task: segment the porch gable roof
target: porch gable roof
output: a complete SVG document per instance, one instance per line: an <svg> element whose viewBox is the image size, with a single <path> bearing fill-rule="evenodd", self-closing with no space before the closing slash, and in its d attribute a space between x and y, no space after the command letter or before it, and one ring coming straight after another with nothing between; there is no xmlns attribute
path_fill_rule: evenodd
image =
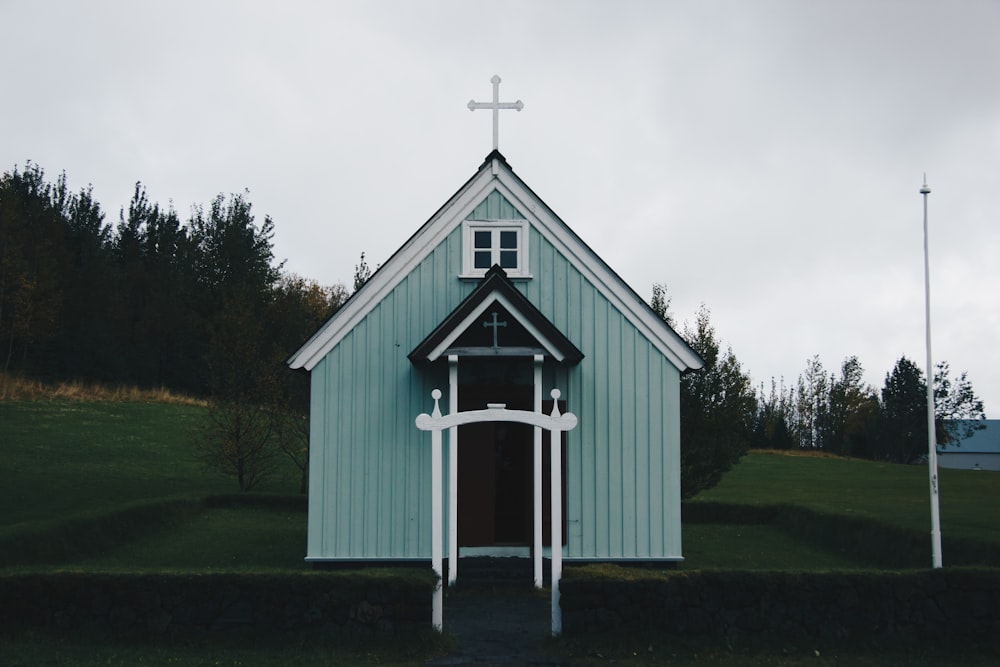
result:
<svg viewBox="0 0 1000 667"><path fill-rule="evenodd" d="M455 353L471 356L489 355L504 356L529 356L535 354L544 354L560 362L577 364L585 355L557 328L517 289L499 266L494 265L475 288L407 357L413 362L432 362L444 355ZM459 347L470 331L482 325L480 319L491 306L498 307L515 321L492 325L516 328L520 330L519 345L502 347L483 345Z"/></svg>

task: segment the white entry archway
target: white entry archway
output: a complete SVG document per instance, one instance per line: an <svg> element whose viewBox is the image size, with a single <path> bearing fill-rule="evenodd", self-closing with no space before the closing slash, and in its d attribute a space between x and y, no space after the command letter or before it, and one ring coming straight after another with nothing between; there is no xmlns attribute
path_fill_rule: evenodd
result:
<svg viewBox="0 0 1000 667"><path fill-rule="evenodd" d="M435 629L440 632L443 627L443 568L442 564L443 546L442 516L444 492L442 481L442 430L455 429L462 425L486 422L512 422L526 424L550 431L551 475L551 598L552 602L551 619L553 637L562 633L561 608L559 602L559 585L562 567L561 533L562 527L562 487L561 438L558 434L571 430L577 426L577 417L571 413L560 414L558 404L561 393L557 388L552 390L553 407L550 416L540 411L507 410L505 404L488 404L486 409L458 412L453 404L451 415L441 415L439 402L443 392L435 388L431 393L435 404L431 414L423 413L417 416L415 422L418 429L432 432L431 464L432 514L432 567L438 579L434 593L432 622ZM450 517L456 516L456 494L448 493ZM449 562L452 580L457 576L457 556ZM541 533L536 529L535 552L541 554Z"/></svg>

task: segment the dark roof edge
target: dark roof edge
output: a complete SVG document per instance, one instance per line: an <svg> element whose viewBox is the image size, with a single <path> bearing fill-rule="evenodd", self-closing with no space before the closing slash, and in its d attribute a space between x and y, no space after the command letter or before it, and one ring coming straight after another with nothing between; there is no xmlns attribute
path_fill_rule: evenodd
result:
<svg viewBox="0 0 1000 667"><path fill-rule="evenodd" d="M582 360L584 355L530 300L516 288L499 266L494 265L484 276L475 289L455 308L407 355L412 363L427 362L428 353L460 323L474 308L491 294L496 291L504 295L518 312L540 330L565 357L564 363L575 364Z"/></svg>

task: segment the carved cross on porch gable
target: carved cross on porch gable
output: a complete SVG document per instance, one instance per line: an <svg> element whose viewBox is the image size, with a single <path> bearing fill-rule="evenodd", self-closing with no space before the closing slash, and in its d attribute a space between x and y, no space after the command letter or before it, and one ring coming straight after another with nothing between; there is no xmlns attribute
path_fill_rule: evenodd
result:
<svg viewBox="0 0 1000 667"><path fill-rule="evenodd" d="M498 349L498 331L499 327L506 327L508 322L498 322L498 314L495 310L492 314L492 321L487 321L483 322L484 328L493 327L493 348Z"/></svg>
<svg viewBox="0 0 1000 667"><path fill-rule="evenodd" d="M494 75L491 79L493 86L493 102L476 102L472 99L467 105L471 112L480 109L491 109L493 112L493 149L498 150L498 136L499 110L504 109L513 109L519 112L524 108L524 104L520 99L515 102L499 102L499 84L502 80L498 75Z"/></svg>

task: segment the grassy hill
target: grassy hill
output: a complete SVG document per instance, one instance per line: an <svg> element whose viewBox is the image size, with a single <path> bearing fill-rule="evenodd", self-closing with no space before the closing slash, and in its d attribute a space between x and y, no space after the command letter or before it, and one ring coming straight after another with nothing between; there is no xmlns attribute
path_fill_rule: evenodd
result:
<svg viewBox="0 0 1000 667"><path fill-rule="evenodd" d="M705 491L696 498L695 502L720 502L754 506L787 504L800 506L819 512L868 519L922 533L930 533L930 504L928 470L926 466L892 464L806 453L751 452L715 488ZM939 469L939 482L942 534L955 538L982 540L1000 545L1000 514L993 509L1000 504L1000 474L986 471Z"/></svg>
<svg viewBox="0 0 1000 667"><path fill-rule="evenodd" d="M253 572L308 569L303 561L306 526L305 506L297 492L297 470L291 465L259 493L237 495L234 479L204 469L195 459L192 434L207 416L203 404L160 396L82 392L7 394L0 377L0 567L11 573L26 567L32 570ZM872 562L827 540L803 539L802 532L773 518L775 508L793 508L810 526L858 520L892 540L913 533L921 553L930 549L927 468L783 453L752 452L715 487L685 505L683 569L768 569L819 570L873 567ZM0 654L10 664L293 664L349 664L420 664L439 649L378 639L378 646L267 648L184 646L127 646L75 639L38 637L0 637ZM749 648L661 639L638 641L626 634L576 640L555 646L588 664L622 663L756 665L789 664L997 664L993 654L905 644L873 647L833 646L787 646ZM976 539L995 545L1000 541L1000 515L993 510L1000 498L1000 473L941 470L944 559L949 564L948 538Z"/></svg>
<svg viewBox="0 0 1000 667"><path fill-rule="evenodd" d="M690 564L700 568L782 569L925 568L931 566L930 513L928 468L839 458L819 453L796 452L752 452L717 485L684 505L685 568ZM1000 476L991 472L939 470L941 494L943 557L945 565L1000 565L1000 516L990 510L1000 499ZM789 552L789 542L800 546Z"/></svg>
<svg viewBox="0 0 1000 667"><path fill-rule="evenodd" d="M305 537L304 504L297 495L298 470L290 463L261 488L273 508L241 511L203 500L237 492L235 479L207 469L195 459L194 435L207 416L205 406L190 401L94 400L62 397L30 400L0 400L0 518L0 563L74 563L128 567L178 568L191 567L253 567L255 563L301 566ZM228 505L246 503L243 499L229 499Z"/></svg>
<svg viewBox="0 0 1000 667"><path fill-rule="evenodd" d="M237 498L234 479L205 469L194 458L193 433L206 417L205 407L194 402L151 400L83 400L59 397L0 400L0 451L0 562L29 564L35 552L40 562L93 569L207 569L228 570L303 568L305 533L304 503L297 493L297 471L291 463L260 492ZM891 541L899 531L912 533L920 554L930 525L926 467L783 453L752 452L714 488L699 495L685 509L683 568L814 569L863 568L878 564L836 544L843 536L804 540L797 527L769 520L747 519L756 508L795 507L809 512L798 523L816 524L815 516L856 519L887 530L874 529ZM1000 514L991 510L1000 502L1000 475L988 472L941 470L942 524L948 564L948 542L957 538L1000 545ZM689 520L698 510L727 507L730 514L714 519ZM31 552L31 544L47 540L46 547Z"/></svg>

